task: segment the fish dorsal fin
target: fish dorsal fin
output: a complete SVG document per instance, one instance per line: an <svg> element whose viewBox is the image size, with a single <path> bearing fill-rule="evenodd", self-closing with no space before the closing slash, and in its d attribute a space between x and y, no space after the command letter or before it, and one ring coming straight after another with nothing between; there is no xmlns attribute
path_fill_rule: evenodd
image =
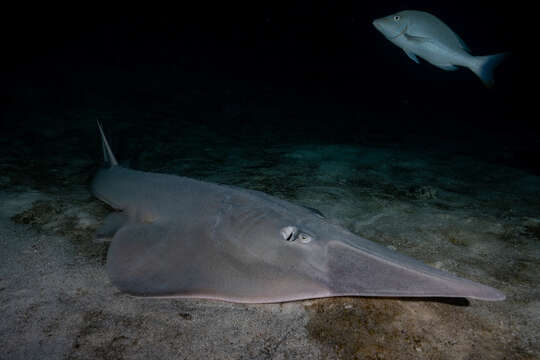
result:
<svg viewBox="0 0 540 360"><path fill-rule="evenodd" d="M442 43L453 48L460 48L470 53L470 50L463 40L447 25L441 20L435 16L429 13L421 11L411 11L411 16L413 16L418 23L408 27L407 34L404 35L408 40L429 41L441 42ZM417 39L417 37L423 37L426 39Z"/></svg>
<svg viewBox="0 0 540 360"><path fill-rule="evenodd" d="M416 55L412 52L408 50L403 49L405 50L404 51L410 59L411 59L415 62L419 64L420 62Z"/></svg>

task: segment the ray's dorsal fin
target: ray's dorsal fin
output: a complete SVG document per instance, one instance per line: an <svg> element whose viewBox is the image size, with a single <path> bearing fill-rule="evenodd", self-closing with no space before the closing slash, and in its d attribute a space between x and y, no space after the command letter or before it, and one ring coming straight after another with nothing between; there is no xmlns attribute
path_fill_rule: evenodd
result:
<svg viewBox="0 0 540 360"><path fill-rule="evenodd" d="M102 144L105 164L108 166L115 166L119 165L110 147L103 130L101 122L97 118L97 123L101 136L102 140Z"/></svg>

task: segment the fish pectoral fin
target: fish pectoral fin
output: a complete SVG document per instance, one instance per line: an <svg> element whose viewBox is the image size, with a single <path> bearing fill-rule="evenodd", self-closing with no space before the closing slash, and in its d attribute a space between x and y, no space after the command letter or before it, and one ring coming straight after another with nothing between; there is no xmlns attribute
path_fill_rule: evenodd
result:
<svg viewBox="0 0 540 360"><path fill-rule="evenodd" d="M128 216L122 212L113 212L107 216L104 220L102 224L97 230L95 236L95 242L107 242L112 241L112 239L118 230L127 224L128 220Z"/></svg>
<svg viewBox="0 0 540 360"><path fill-rule="evenodd" d="M412 35L405 33L404 36L407 40L411 41L420 42L424 42L431 41L431 39L427 37Z"/></svg>
<svg viewBox="0 0 540 360"><path fill-rule="evenodd" d="M420 62L417 56L413 52L406 50L404 50L404 51L410 59L411 59L415 62L419 64Z"/></svg>

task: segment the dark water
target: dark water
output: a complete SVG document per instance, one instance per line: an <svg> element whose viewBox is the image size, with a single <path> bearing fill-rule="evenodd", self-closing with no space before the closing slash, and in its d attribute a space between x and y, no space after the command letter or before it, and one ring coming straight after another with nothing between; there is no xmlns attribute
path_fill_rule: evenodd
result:
<svg viewBox="0 0 540 360"><path fill-rule="evenodd" d="M187 6L175 10L162 8L140 9L96 9L86 10L45 8L28 15L17 9L3 25L7 38L4 44L1 93L2 121L4 126L21 126L32 132L51 127L44 118L49 117L69 123L80 122L108 114L110 129L119 120L151 127L147 131L168 128L181 140L183 126L202 124L242 143L260 138L270 142L351 143L381 142L388 145L431 149L445 153L464 153L538 173L538 124L522 110L524 104L517 84L521 74L521 54L515 43L518 31L512 24L512 9L505 7L458 4L436 7L428 3L388 3L383 6L326 2L316 5L305 2L292 2L286 5L264 5L242 4ZM371 24L372 19L406 8L416 8L432 12L448 23L468 44L474 54L482 55L511 50L513 54L496 72L496 87L490 91L467 69L447 73L426 63L415 64L399 49L386 40Z"/></svg>

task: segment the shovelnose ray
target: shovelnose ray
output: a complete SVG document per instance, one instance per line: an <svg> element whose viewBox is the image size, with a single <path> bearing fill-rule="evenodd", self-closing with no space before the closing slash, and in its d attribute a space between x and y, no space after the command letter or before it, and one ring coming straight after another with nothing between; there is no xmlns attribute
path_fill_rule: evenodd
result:
<svg viewBox="0 0 540 360"><path fill-rule="evenodd" d="M448 274L358 236L328 221L317 211L294 204L260 192L172 175L132 170L118 165L99 123L106 167L100 170L93 179L92 190L94 195L118 211L109 215L97 233L98 240L112 240L108 251L106 268L112 283L122 291L135 296L220 299L226 301L244 303L268 303L337 296L418 297L455 297L488 300L502 300L506 297L496 289Z"/></svg>

